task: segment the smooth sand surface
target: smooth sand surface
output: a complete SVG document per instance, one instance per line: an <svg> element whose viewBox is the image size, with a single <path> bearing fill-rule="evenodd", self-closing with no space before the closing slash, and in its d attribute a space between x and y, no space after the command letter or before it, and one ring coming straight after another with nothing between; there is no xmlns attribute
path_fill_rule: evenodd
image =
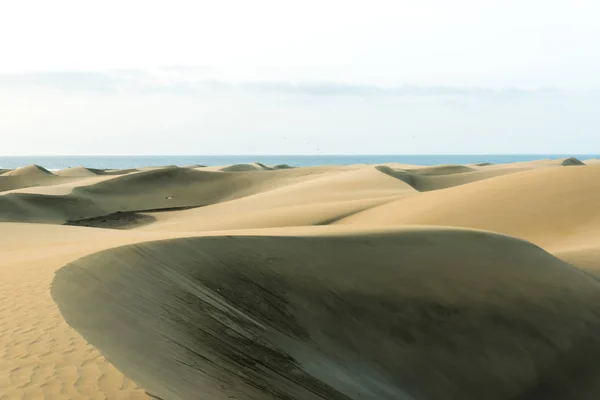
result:
<svg viewBox="0 0 600 400"><path fill-rule="evenodd" d="M257 163L232 166L142 167L128 171L75 168L52 172L33 165L0 174L0 399L147 399L146 391L164 399L590 399L600 398L599 371L594 360L600 353L600 212L600 165L592 160L562 159L500 165L447 165L431 167L396 164L290 168Z"/></svg>
<svg viewBox="0 0 600 400"><path fill-rule="evenodd" d="M581 240L578 236L599 235L600 214L596 211L600 202L600 166L578 166L571 167L535 169L479 181L442 190L428 192L412 197L407 197L354 215L337 222L344 224L390 225L407 224L419 224L457 226L495 231L522 238L549 248Z"/></svg>

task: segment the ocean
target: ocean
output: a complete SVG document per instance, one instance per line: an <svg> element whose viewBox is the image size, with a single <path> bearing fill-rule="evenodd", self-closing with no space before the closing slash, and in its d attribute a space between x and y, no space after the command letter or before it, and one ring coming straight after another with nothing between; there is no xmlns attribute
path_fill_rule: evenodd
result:
<svg viewBox="0 0 600 400"><path fill-rule="evenodd" d="M465 164L488 162L499 164L544 159L556 159L570 157L575 157L581 160L596 158L600 158L598 154L478 154L461 155L454 154L450 155L220 155L213 155L205 156L201 155L147 156L0 156L0 169L12 169L32 164L38 164L50 170L56 170L78 166L101 169L124 169L137 167L174 165L181 166L197 164L211 166L260 162L267 165L286 164L297 167L305 166L367 164L399 163L420 165Z"/></svg>

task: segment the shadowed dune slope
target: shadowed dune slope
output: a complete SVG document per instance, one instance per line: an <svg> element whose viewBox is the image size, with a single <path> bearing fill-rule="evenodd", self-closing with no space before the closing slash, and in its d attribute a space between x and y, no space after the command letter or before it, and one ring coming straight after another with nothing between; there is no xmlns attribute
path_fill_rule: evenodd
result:
<svg viewBox="0 0 600 400"><path fill-rule="evenodd" d="M414 224L456 226L495 231L526 239L542 246L555 246L562 242L580 240L579 236L598 231L600 227L600 215L597 211L600 203L600 166L584 166L586 167L545 168L517 173L446 189L424 193L417 196L403 198L399 200L361 212L337 222L344 224L364 224L383 225Z"/></svg>
<svg viewBox="0 0 600 400"><path fill-rule="evenodd" d="M287 164L277 164L272 167L272 169L287 169L296 168Z"/></svg>
<svg viewBox="0 0 600 400"><path fill-rule="evenodd" d="M407 170L411 173L417 175L441 175L458 174L468 172L473 172L477 170L468 166L458 165L439 165L435 166L430 166Z"/></svg>
<svg viewBox="0 0 600 400"><path fill-rule="evenodd" d="M451 172L436 174L430 172L422 174L417 172L420 170L409 170L393 169L387 166L383 165L376 168L381 172L401 180L410 185L417 190L423 192L427 191L438 190L496 177L527 170L529 168L501 168L486 170L467 170L455 169L455 173Z"/></svg>
<svg viewBox="0 0 600 400"><path fill-rule="evenodd" d="M596 377L600 370L595 360L600 354L600 295L598 282L533 245L517 239L481 231L416 227L378 234L346 234L299 237L231 236L178 239L144 243L108 250L78 260L58 270L52 285L52 295L65 319L118 368L149 391L165 399L450 399L593 399L600 395Z"/></svg>
<svg viewBox="0 0 600 400"><path fill-rule="evenodd" d="M255 220L265 209L295 205L322 204L329 202L363 201L368 202L377 198L387 200L369 204L373 207L392 200L389 196L412 194L416 191L432 191L519 172L520 168L512 167L476 170L462 166L423 167L410 170L393 169L388 166L349 166L315 167L271 170L261 164L251 164L260 170L240 172L224 172L201 169L170 167L157 167L128 171L95 170L78 167L60 171L58 176L33 166L24 168L15 176L0 176L0 191L10 191L0 198L0 221L56 223L101 217L119 212L133 212L206 206L255 195L248 204L236 203L250 211L246 219ZM339 213L327 213L323 218L308 216L308 224L318 223L322 220L335 220L363 209L343 206ZM222 226L226 229L235 228L228 222L214 224L211 220L220 219L222 215L212 213L205 225L210 229ZM272 224L266 218L263 225L252 222L242 224L242 228L280 226L280 222ZM230 219L241 211L235 209Z"/></svg>
<svg viewBox="0 0 600 400"><path fill-rule="evenodd" d="M508 164L500 164L480 163L469 166L457 165L443 165L430 167L408 168L393 168L388 165L382 165L377 167L380 171L395 177L404 181L412 186L417 190L422 192L443 189L510 174L535 169L570 166L585 166L583 162L575 158L566 158L568 159L548 160L541 160L537 161Z"/></svg>
<svg viewBox="0 0 600 400"><path fill-rule="evenodd" d="M563 159L561 162L561 165L566 166L579 166L586 165L584 162L574 157L570 157L570 158Z"/></svg>
<svg viewBox="0 0 600 400"><path fill-rule="evenodd" d="M203 206L242 197L309 180L324 174L340 172L321 168L312 168L270 171L236 173L214 172L175 167L155 169L111 177L94 184L73 187L69 195L45 195L41 193L11 193L0 197L0 221L19 221L53 223L63 223L67 221L91 218L119 212Z"/></svg>
<svg viewBox="0 0 600 400"><path fill-rule="evenodd" d="M206 166L204 165L196 164L192 164L190 165L182 166L182 168L189 168L193 169L198 168L206 168Z"/></svg>

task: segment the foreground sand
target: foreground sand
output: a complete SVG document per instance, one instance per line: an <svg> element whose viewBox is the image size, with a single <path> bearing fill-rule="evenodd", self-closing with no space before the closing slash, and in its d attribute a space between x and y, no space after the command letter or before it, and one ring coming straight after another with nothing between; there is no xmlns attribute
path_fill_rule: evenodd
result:
<svg viewBox="0 0 600 400"><path fill-rule="evenodd" d="M1 399L26 398L146 398L145 389L165 399L190 398L459 399L598 398L597 367L590 360L600 352L600 292L595 272L600 269L600 164L569 159L515 164L424 167L391 164L274 169L257 163L239 166L142 168L128 171L105 171L76 168L53 173L35 165L0 174L0 389Z"/></svg>

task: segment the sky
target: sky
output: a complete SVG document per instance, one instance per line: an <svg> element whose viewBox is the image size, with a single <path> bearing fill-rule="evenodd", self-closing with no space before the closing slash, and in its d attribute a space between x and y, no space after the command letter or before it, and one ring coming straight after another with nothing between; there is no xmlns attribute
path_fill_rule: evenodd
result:
<svg viewBox="0 0 600 400"><path fill-rule="evenodd" d="M85 154L336 154L600 153L600 23L600 1L502 0L339 1L335 0L305 1L141 1L21 0L0 2L0 155Z"/></svg>

